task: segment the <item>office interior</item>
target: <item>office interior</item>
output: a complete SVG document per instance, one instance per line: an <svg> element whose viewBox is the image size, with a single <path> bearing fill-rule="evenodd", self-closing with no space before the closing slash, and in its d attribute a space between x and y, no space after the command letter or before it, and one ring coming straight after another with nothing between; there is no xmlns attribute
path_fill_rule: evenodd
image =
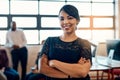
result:
<svg viewBox="0 0 120 80"><path fill-rule="evenodd" d="M41 50L41 42L50 36L58 36L62 34L59 23L58 16L59 9L65 4L71 4L77 7L79 11L80 15L80 23L78 24L76 32L79 38L80 37L89 40L91 43L97 46L99 45L99 50L96 51L96 53L102 55L102 56L106 56L106 44L105 46L106 40L118 39L119 41L120 35L120 0L0 0L0 43L1 47L6 49L7 51L9 53L9 49L7 49L5 48L6 38L6 32L9 30L11 21L16 21L17 25L18 28L22 28L24 31L25 35L27 39L27 43L29 54L28 62L28 66L27 70L29 73L30 69L30 66L33 66L38 52ZM10 59L10 54L9 54L8 55ZM30 64L30 62L31 58L32 60ZM12 65L11 63L10 66ZM33 55L34 53L34 57Z"/></svg>

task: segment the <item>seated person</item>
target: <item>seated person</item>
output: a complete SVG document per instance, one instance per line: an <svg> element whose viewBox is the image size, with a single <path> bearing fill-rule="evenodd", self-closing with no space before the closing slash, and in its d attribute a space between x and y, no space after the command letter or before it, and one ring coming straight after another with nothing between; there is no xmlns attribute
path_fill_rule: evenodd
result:
<svg viewBox="0 0 120 80"><path fill-rule="evenodd" d="M6 76L5 75L2 70L1 68L0 73L0 80L7 80Z"/></svg>
<svg viewBox="0 0 120 80"><path fill-rule="evenodd" d="M38 80L46 78L45 77L45 75L39 73L38 66L38 61L39 57L38 55L35 66L31 68L31 72L26 75L26 79L24 80Z"/></svg>
<svg viewBox="0 0 120 80"><path fill-rule="evenodd" d="M46 78L45 77L45 75L39 73L38 69L38 65L39 53L37 57L35 64L36 63L34 67L31 68L31 72L26 75L26 80L38 80ZM44 39L41 43L41 45L43 45L45 41Z"/></svg>
<svg viewBox="0 0 120 80"><path fill-rule="evenodd" d="M19 76L18 72L17 72L13 69L8 66L9 65L9 61L7 55L7 53L5 49L0 49L0 71L1 69L7 78L7 80L19 80Z"/></svg>

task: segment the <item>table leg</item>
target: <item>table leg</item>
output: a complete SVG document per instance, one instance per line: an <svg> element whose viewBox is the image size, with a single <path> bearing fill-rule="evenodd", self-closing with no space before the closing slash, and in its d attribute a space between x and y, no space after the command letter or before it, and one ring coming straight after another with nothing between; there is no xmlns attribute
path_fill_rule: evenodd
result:
<svg viewBox="0 0 120 80"><path fill-rule="evenodd" d="M111 69L112 75L112 80L114 80L114 73L113 69Z"/></svg>
<svg viewBox="0 0 120 80"><path fill-rule="evenodd" d="M99 71L97 71L97 80L99 80Z"/></svg>
<svg viewBox="0 0 120 80"><path fill-rule="evenodd" d="M110 73L111 69L109 69L108 72L108 80L110 80Z"/></svg>

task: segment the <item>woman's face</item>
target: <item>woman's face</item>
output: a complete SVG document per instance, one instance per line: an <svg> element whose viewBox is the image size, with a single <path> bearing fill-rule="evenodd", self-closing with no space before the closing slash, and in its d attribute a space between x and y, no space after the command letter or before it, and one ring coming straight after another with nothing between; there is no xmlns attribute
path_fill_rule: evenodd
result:
<svg viewBox="0 0 120 80"><path fill-rule="evenodd" d="M60 25L62 29L64 32L65 33L71 33L75 32L75 31L77 27L77 25L79 21L75 18L67 14L66 12L62 11L61 11L59 15Z"/></svg>

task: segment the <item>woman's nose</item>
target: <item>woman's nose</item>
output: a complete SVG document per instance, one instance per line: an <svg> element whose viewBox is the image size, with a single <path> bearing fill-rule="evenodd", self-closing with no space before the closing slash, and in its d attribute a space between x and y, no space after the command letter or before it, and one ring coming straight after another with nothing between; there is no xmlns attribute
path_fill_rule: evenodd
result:
<svg viewBox="0 0 120 80"><path fill-rule="evenodd" d="M65 24L69 22L68 21L66 18L64 21Z"/></svg>

